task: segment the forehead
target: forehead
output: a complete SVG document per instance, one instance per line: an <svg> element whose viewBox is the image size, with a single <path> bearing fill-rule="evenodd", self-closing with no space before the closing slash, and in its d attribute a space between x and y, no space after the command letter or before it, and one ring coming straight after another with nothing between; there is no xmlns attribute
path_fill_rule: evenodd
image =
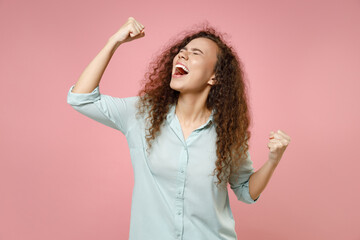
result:
<svg viewBox="0 0 360 240"><path fill-rule="evenodd" d="M186 45L188 49L189 48L198 48L206 55L216 55L218 48L217 44L213 41L207 38L200 37L192 40Z"/></svg>

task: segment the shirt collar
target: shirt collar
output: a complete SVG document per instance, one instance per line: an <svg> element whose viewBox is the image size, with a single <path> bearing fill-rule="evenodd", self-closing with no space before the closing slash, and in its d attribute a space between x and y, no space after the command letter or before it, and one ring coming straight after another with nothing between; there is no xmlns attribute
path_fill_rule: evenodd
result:
<svg viewBox="0 0 360 240"><path fill-rule="evenodd" d="M173 119L174 119L175 115L175 111L176 103L175 103L171 105L170 106L168 113L166 117L167 122L170 124ZM213 121L214 112L215 114L215 110L213 107L213 109L210 116L208 120L205 124L204 127L208 126L209 124L213 123L214 119Z"/></svg>

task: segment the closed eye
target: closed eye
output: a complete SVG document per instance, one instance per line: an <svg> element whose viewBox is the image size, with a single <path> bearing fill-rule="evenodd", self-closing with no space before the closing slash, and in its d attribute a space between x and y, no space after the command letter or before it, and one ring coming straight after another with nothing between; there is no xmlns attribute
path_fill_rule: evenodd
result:
<svg viewBox="0 0 360 240"><path fill-rule="evenodd" d="M201 55L197 52L193 52L194 55ZM183 49L182 49L178 52L180 53L185 50Z"/></svg>
<svg viewBox="0 0 360 240"><path fill-rule="evenodd" d="M195 51L202 53L200 54L205 54L199 49L197 48L191 48L191 49L195 55L201 55L198 53L195 54ZM182 50L188 50L186 49L188 48L184 47L180 49L180 53Z"/></svg>

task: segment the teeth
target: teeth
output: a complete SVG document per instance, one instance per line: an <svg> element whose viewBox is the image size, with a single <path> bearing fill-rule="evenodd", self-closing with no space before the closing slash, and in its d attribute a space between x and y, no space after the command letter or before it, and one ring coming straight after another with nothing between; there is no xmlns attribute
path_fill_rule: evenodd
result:
<svg viewBox="0 0 360 240"><path fill-rule="evenodd" d="M184 66L180 64L176 64L175 68L176 67L177 68L178 67L182 68L185 72L189 73L189 70Z"/></svg>

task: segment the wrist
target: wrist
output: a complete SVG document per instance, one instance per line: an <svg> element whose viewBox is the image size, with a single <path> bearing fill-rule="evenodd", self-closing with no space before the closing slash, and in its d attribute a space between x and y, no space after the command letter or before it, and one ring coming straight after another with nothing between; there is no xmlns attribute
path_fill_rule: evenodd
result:
<svg viewBox="0 0 360 240"><path fill-rule="evenodd" d="M267 162L267 163L271 168L275 169L277 166L279 162L280 161L276 160L269 158Z"/></svg>
<svg viewBox="0 0 360 240"><path fill-rule="evenodd" d="M114 53L118 47L123 43L115 40L111 37L110 37L107 42L106 45L106 47L110 49L112 53Z"/></svg>

